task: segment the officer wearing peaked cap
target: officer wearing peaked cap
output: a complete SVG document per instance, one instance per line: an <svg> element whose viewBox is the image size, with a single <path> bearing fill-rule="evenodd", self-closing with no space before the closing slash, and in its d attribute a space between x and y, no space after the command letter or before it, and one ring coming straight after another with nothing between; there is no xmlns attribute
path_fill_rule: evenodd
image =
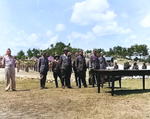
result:
<svg viewBox="0 0 150 119"><path fill-rule="evenodd" d="M91 71L90 76L91 82L94 88L94 84L96 84L96 79L97 81L98 77L93 71L93 69L99 69L99 60L97 54L97 49L96 51L94 48L93 53L90 57L89 62L89 71ZM96 78L95 79L95 77L96 77Z"/></svg>
<svg viewBox="0 0 150 119"><path fill-rule="evenodd" d="M79 88L81 88L81 80L82 82L84 86L84 87L88 87L87 86L85 78L86 66L85 56L84 58L83 54L83 50L79 50L79 55L80 56L76 57L75 64L78 74L79 78Z"/></svg>
<svg viewBox="0 0 150 119"><path fill-rule="evenodd" d="M66 46L63 51L63 52L66 51L67 51L68 54L69 50Z"/></svg>
<svg viewBox="0 0 150 119"><path fill-rule="evenodd" d="M104 55L102 51L100 54L99 60L100 64L100 69L106 69L106 61L104 57L102 56Z"/></svg>
<svg viewBox="0 0 150 119"><path fill-rule="evenodd" d="M76 86L78 86L78 74L75 64L75 60L74 60L73 64L73 68L75 75ZM78 53L79 52L75 53L75 59L78 57Z"/></svg>
<svg viewBox="0 0 150 119"><path fill-rule="evenodd" d="M70 74L69 76L68 72L70 72L71 62L70 56L69 58L67 55L67 54L69 51L69 50L66 46L63 51L65 53L61 55L59 61L59 65L61 72L61 78L62 88L64 89L66 85L68 88L72 88L71 87L69 83L71 81L67 81L71 79L69 79Z"/></svg>
<svg viewBox="0 0 150 119"><path fill-rule="evenodd" d="M100 54L99 61L100 65L100 69L106 69L106 61L104 57L103 58L104 53L102 51ZM103 89L104 79L105 77L103 75L102 80L102 87Z"/></svg>
<svg viewBox="0 0 150 119"><path fill-rule="evenodd" d="M55 80L56 88L58 88L57 76L58 77L59 77L61 81L61 72L59 66L59 55L56 54L54 57L54 59L52 63L52 66L53 76Z"/></svg>

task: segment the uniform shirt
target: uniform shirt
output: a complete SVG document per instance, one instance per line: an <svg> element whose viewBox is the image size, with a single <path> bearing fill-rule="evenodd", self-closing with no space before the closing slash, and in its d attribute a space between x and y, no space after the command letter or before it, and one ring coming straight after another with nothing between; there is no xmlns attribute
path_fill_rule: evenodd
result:
<svg viewBox="0 0 150 119"><path fill-rule="evenodd" d="M59 60L54 60L52 64L52 71L56 71L55 72L59 70Z"/></svg>
<svg viewBox="0 0 150 119"><path fill-rule="evenodd" d="M76 69L80 71L86 71L86 64L85 57L80 55L77 57L76 56L75 65Z"/></svg>
<svg viewBox="0 0 150 119"><path fill-rule="evenodd" d="M139 69L138 65L136 65L132 67L134 68L132 69Z"/></svg>
<svg viewBox="0 0 150 119"><path fill-rule="evenodd" d="M100 69L106 69L106 61L104 57L99 57L100 67Z"/></svg>
<svg viewBox="0 0 150 119"><path fill-rule="evenodd" d="M61 54L59 61L59 65L60 69L67 70L69 67L69 62L68 58L64 53L62 56Z"/></svg>
<svg viewBox="0 0 150 119"><path fill-rule="evenodd" d="M89 68L95 69L99 69L99 62L98 57L93 54L90 56L89 63Z"/></svg>
<svg viewBox="0 0 150 119"><path fill-rule="evenodd" d="M48 69L49 71L48 59L47 58L42 56L42 57L39 58L38 71L41 73L47 73Z"/></svg>
<svg viewBox="0 0 150 119"><path fill-rule="evenodd" d="M6 54L3 58L2 65L3 63L3 67L4 65L6 69L7 68L14 67L15 65L15 58L14 57L10 57L7 55Z"/></svg>

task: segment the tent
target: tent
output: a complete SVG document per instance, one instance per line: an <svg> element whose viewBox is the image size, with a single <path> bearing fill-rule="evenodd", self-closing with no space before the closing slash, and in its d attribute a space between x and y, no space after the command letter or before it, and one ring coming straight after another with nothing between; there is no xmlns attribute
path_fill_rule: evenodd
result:
<svg viewBox="0 0 150 119"><path fill-rule="evenodd" d="M39 59L34 56L31 58L29 59L35 61Z"/></svg>
<svg viewBox="0 0 150 119"><path fill-rule="evenodd" d="M49 61L53 61L54 59L54 57L50 55L48 58Z"/></svg>

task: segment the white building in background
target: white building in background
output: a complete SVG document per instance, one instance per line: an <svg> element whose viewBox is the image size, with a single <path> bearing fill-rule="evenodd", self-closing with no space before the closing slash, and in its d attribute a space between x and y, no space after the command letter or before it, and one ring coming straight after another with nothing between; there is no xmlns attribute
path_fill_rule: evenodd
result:
<svg viewBox="0 0 150 119"><path fill-rule="evenodd" d="M140 59L145 59L145 60L150 56L148 55L144 56L131 56L131 57L132 60L136 58L136 57ZM126 56L126 58L131 58L129 56Z"/></svg>

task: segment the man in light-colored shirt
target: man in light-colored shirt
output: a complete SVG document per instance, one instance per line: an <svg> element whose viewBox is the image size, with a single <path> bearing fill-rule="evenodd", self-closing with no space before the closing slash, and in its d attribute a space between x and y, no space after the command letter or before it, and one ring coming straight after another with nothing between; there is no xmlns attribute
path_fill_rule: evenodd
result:
<svg viewBox="0 0 150 119"><path fill-rule="evenodd" d="M11 85L12 91L16 91L15 87L16 89L15 76L15 58L11 55L11 51L12 50L8 49L6 54L3 58L2 64L4 68L5 66L5 72L6 82L6 86L5 90L8 91L10 90L10 79L11 81Z"/></svg>

